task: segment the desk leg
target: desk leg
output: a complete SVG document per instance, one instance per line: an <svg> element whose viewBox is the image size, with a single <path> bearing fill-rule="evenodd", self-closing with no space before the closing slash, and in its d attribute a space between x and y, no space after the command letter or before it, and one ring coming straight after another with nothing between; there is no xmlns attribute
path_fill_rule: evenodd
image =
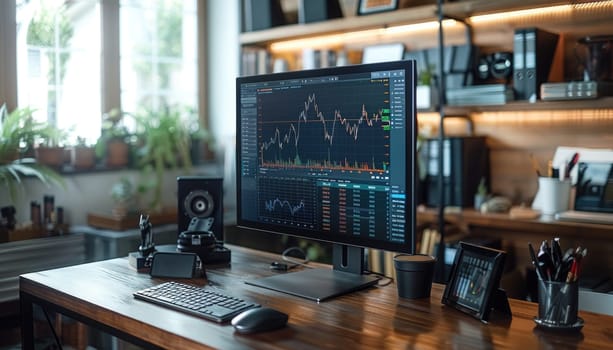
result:
<svg viewBox="0 0 613 350"><path fill-rule="evenodd" d="M25 294L27 293L20 292L20 301L21 335L21 341L22 349L27 350L34 350L34 331L33 308L33 302L29 295Z"/></svg>

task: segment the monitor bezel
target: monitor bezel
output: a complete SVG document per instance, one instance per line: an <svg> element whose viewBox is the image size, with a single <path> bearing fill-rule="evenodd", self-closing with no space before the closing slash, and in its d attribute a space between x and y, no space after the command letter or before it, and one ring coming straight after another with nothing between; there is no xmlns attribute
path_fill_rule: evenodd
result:
<svg viewBox="0 0 613 350"><path fill-rule="evenodd" d="M415 253L416 205L416 171L417 114L415 97L416 83L416 64L414 60L397 61L324 68L258 75L237 77L236 82L236 160L237 186L236 199L237 227L243 230L258 231L290 236L318 241L364 248L370 248L396 252ZM240 94L242 85L244 84L295 79L303 79L335 75L340 75L395 70L404 69L406 78L405 89L406 133L405 154L413 154L413 157L407 157L405 165L407 199L405 216L406 228L405 242L401 243L335 234L331 238L329 233L322 234L316 231L301 231L294 228L282 226L276 226L243 219L241 197L242 189L241 168L241 149L242 139L240 114L241 106Z"/></svg>

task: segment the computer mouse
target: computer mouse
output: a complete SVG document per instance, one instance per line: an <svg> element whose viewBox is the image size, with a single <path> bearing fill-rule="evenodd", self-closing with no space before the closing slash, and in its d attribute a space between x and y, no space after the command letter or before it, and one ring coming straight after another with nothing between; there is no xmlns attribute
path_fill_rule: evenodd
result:
<svg viewBox="0 0 613 350"><path fill-rule="evenodd" d="M231 322L237 332L245 334L259 332L270 331L284 327L287 323L288 319L288 315L280 311L270 308L260 307L247 310L234 317Z"/></svg>

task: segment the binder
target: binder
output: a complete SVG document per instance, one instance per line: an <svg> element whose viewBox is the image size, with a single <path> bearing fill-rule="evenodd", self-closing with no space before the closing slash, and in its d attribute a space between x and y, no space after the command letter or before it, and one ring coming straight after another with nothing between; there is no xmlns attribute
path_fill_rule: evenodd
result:
<svg viewBox="0 0 613 350"><path fill-rule="evenodd" d="M514 37L514 86L518 100L526 100L533 102L540 98L540 84L547 82L558 40L558 35L536 28L525 28L516 30Z"/></svg>
<svg viewBox="0 0 613 350"><path fill-rule="evenodd" d="M299 0L298 11L298 23L302 24L326 20L335 18L339 18L343 16L342 10L338 0Z"/></svg>
<svg viewBox="0 0 613 350"><path fill-rule="evenodd" d="M281 6L280 0L243 0L243 31L248 32L266 29L285 24L285 19L282 7Z"/></svg>
<svg viewBox="0 0 613 350"><path fill-rule="evenodd" d="M525 54L524 56L525 48L525 29L517 29L514 34L514 38L513 45L514 49L513 54L513 86L515 93L515 98L518 100L522 100L526 99L525 92Z"/></svg>

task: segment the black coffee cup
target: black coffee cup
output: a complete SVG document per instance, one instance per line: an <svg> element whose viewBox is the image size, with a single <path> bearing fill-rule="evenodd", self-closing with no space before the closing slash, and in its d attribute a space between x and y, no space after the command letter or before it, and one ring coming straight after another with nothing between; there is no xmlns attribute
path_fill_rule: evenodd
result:
<svg viewBox="0 0 613 350"><path fill-rule="evenodd" d="M434 270L436 260L433 256L416 254L417 255L406 254L394 255L394 264L396 271L396 280L399 297L413 299L422 298L426 298L430 296Z"/></svg>

